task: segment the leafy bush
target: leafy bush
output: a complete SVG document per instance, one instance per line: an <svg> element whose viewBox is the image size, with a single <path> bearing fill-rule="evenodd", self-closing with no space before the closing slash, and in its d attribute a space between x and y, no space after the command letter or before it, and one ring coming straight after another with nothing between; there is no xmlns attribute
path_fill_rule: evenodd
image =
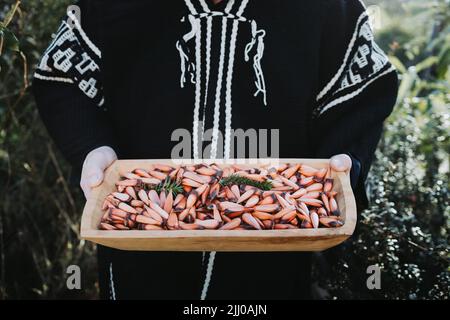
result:
<svg viewBox="0 0 450 320"><path fill-rule="evenodd" d="M79 241L79 225L80 215L83 205L81 194L69 184L71 171L56 151L41 122L27 84L31 72L25 72L32 69L57 28L68 1L54 0L46 1L27 1L17 8L14 17L9 25L2 24L3 38L3 49L0 58L0 235L0 298L68 298L81 296L85 298L95 297L97 291L95 286L96 276L95 252L93 246ZM78 264L83 272L83 292L70 291L66 290L66 267L72 264ZM0 21L4 22L15 1L9 1L10 5L4 5L0 10ZM16 44L12 35L12 30L21 41Z"/></svg>
<svg viewBox="0 0 450 320"><path fill-rule="evenodd" d="M450 278L449 273L449 153L449 65L450 61L449 0L432 1L414 0L405 1L370 1L381 6L385 28L378 33L379 41L401 73L402 82L398 104L386 127L368 182L371 205L361 216L356 234L342 246L317 256L314 270L316 282L315 287L322 297L345 299L443 299L449 297ZM30 72L56 28L69 0L24 1L9 20L8 14L14 6L15 0L8 0L0 9L0 48L0 209L0 298L95 298L97 293L96 280L95 247L78 239L79 221L84 199L79 191L70 185L71 172L54 147L40 121L27 84ZM66 268L73 263L79 265L83 273L83 290L78 292L65 290ZM368 290L366 286L366 268L374 263L382 267L382 290Z"/></svg>

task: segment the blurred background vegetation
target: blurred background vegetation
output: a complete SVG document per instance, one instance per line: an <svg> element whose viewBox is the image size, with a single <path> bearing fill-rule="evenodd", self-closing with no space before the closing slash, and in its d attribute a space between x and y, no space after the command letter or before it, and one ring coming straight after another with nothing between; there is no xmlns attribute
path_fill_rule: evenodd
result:
<svg viewBox="0 0 450 320"><path fill-rule="evenodd" d="M387 123L368 182L371 205L362 215L356 234L342 246L315 256L313 289L317 298L338 299L448 299L450 290L449 249L449 161L450 147L449 134L450 112L450 0L371 0L366 5L376 5L373 11L378 17L376 34L379 44L388 54L400 73L401 85L397 107ZM95 299L97 295L95 246L79 240L79 222L84 200L80 192L70 184L72 171L52 144L40 120L31 95L29 85L33 69L57 28L69 1L61 0L22 1L19 6L15 0L0 0L0 299L72 298ZM83 275L82 290L67 291L65 269L72 264L80 265ZM366 286L366 268L373 263L382 266L381 290L368 290Z"/></svg>

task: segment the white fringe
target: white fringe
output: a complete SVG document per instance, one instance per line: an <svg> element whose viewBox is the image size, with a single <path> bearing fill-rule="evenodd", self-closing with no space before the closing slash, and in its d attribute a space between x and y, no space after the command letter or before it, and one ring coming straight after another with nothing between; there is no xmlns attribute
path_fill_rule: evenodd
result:
<svg viewBox="0 0 450 320"><path fill-rule="evenodd" d="M205 93L203 110L202 123L202 136L204 136L205 128L205 121L206 111L208 100L209 84L210 80L211 50L211 46L212 24L212 17L208 17L207 20L207 28L206 49L206 82Z"/></svg>
<svg viewBox="0 0 450 320"><path fill-rule="evenodd" d="M231 13L230 12L233 7L235 3L235 0L229 0L229 1L225 9L226 14L227 13Z"/></svg>
<svg viewBox="0 0 450 320"><path fill-rule="evenodd" d="M58 77L54 77L44 76L40 74L37 72L35 72L34 77L39 79L44 80L60 82L69 83L73 84L75 82L69 78Z"/></svg>
<svg viewBox="0 0 450 320"><path fill-rule="evenodd" d="M322 109L319 113L319 117L321 115L328 110L338 105L355 97L361 93L368 86L376 80L381 77L390 73L391 72L396 70L394 66L391 66L391 67L366 83L362 87L357 90L339 98L339 99L334 100L324 107Z"/></svg>

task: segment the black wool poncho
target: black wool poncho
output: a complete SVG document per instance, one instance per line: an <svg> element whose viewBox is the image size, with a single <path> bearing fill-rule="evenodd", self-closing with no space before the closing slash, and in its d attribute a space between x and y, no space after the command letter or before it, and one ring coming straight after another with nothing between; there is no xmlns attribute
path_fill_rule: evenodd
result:
<svg viewBox="0 0 450 320"><path fill-rule="evenodd" d="M201 158L203 145L210 144L210 157L233 158L232 129L279 129L279 158L326 158L345 152L353 159L352 182L361 209L366 203L364 184L385 120L395 104L397 91L397 74L384 53L375 43L368 16L362 3L357 0L225 0L215 6L211 0L92 0L79 2L81 16L69 13L42 58L36 71L33 85L39 111L50 134L64 155L76 169L80 169L87 153L100 146L111 146L122 159L170 158L173 148L180 141L172 141L172 133L179 128L189 129L195 142L200 140L205 129L213 129L207 143L193 143L191 153L185 157ZM310 253L149 253L125 252L99 247L99 267L102 298L184 298L189 299L254 298L292 299L309 297ZM275 270L296 270L286 279ZM146 270L147 278L135 271Z"/></svg>

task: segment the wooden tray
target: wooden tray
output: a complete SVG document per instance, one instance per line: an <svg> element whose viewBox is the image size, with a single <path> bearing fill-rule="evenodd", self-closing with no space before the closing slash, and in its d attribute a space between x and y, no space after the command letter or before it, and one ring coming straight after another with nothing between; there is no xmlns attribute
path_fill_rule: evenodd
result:
<svg viewBox="0 0 450 320"><path fill-rule="evenodd" d="M125 250L156 251L321 251L340 244L353 234L356 223L356 206L348 174L333 172L334 188L338 193L336 197L341 214L345 221L344 225L339 228L334 228L275 230L203 230L143 231L139 230L121 231L110 231L98 230L98 226L103 213L101 207L105 197L115 189L115 184L120 178L120 172L126 172L138 168L147 168L152 164L191 164L195 162L187 160L160 160L117 160L106 170L104 182L98 187L94 189L84 208L81 224L81 238L109 247ZM256 166L269 163L302 163L318 168L328 167L329 160L319 159L254 159L224 161L214 160L218 164L242 163ZM203 163L210 163L214 161L202 160Z"/></svg>

